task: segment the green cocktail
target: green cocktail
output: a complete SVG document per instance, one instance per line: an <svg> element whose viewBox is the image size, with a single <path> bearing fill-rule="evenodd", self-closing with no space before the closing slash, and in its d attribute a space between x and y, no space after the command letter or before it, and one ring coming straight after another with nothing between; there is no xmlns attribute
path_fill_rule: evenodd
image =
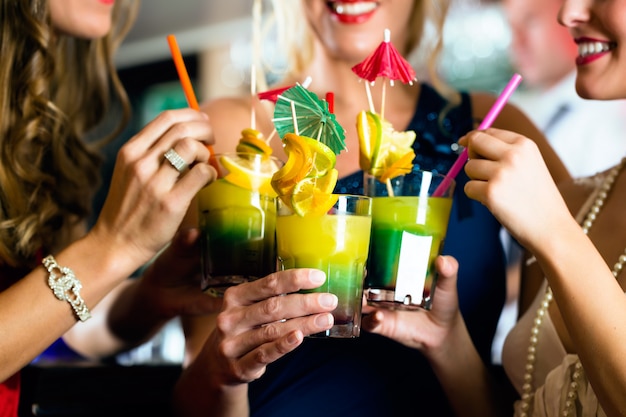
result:
<svg viewBox="0 0 626 417"><path fill-rule="evenodd" d="M301 268L316 268L326 272L327 280L322 286L311 291L334 293L338 298L338 307L333 311L334 325L330 330L311 336L318 337L359 337L365 265L367 260L371 228L371 199L363 196L350 196L340 195L336 204L329 213L322 215L301 216L293 212L278 199L279 210L276 227L279 262L282 269Z"/></svg>
<svg viewBox="0 0 626 417"><path fill-rule="evenodd" d="M434 260L440 253L444 243L452 202L453 183L442 197L431 197L432 193L444 177L424 171L416 170L409 174L393 179L394 183L387 185L378 185L373 177L366 178L366 192L373 197L372 212L372 226L370 252L367 268L368 273L364 285L368 304L381 307L400 309L430 308L436 281L436 274L434 270Z"/></svg>
<svg viewBox="0 0 626 417"><path fill-rule="evenodd" d="M274 158L256 154L216 155L220 164L221 178L199 191L198 198L201 234L202 290L219 296L230 286L265 276L276 270L276 245L275 236L276 214L275 194L269 183L272 173L279 167L280 162Z"/></svg>

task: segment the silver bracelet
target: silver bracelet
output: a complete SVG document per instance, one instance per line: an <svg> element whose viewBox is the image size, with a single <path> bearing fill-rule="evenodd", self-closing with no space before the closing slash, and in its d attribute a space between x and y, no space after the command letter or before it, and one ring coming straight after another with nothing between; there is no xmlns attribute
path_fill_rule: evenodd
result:
<svg viewBox="0 0 626 417"><path fill-rule="evenodd" d="M76 277L70 268L59 266L52 255L49 255L42 260L42 263L49 273L48 284L53 291L56 298L62 301L67 301L71 306L78 318L83 322L89 319L91 316L90 312L80 294L80 290L82 286L81 282Z"/></svg>

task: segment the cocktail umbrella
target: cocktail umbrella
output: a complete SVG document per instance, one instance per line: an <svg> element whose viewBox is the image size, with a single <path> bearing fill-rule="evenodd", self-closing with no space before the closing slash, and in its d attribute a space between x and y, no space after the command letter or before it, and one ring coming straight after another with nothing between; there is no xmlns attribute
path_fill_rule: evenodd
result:
<svg viewBox="0 0 626 417"><path fill-rule="evenodd" d="M298 83L292 87L279 94L275 108L273 122L281 138L287 133L294 133L298 135L307 136L318 140L331 148L336 155L345 149L345 130L336 120L335 115L329 111L328 103L321 99Z"/></svg>
<svg viewBox="0 0 626 417"><path fill-rule="evenodd" d="M390 85L393 86L394 81L400 81L406 84L411 84L417 80L415 72L409 62L405 60L399 52L393 45L390 40L390 33L389 29L385 29L383 42L363 61L352 68L353 72L366 81L365 85L371 111L374 112L374 108L371 97L370 89L370 82L372 86L376 79L381 77L389 81ZM386 81L382 88L382 101L380 114L383 118L384 110L384 105L386 90Z"/></svg>
<svg viewBox="0 0 626 417"><path fill-rule="evenodd" d="M260 100L267 100L276 103L279 95L290 88L291 88L295 85L291 85L289 86L281 87L273 89L258 93L257 95ZM311 83L312 79L311 77L307 77L301 84L303 88L308 88Z"/></svg>
<svg viewBox="0 0 626 417"><path fill-rule="evenodd" d="M288 89L292 87L293 86L284 86L286 87L282 87L261 92L257 95L260 100L267 100L276 103L279 95Z"/></svg>
<svg viewBox="0 0 626 417"><path fill-rule="evenodd" d="M281 87L258 93L257 96L259 100L267 100L276 103L280 94L289 89L293 87L293 85L289 86ZM303 88L308 88L311 83L312 79L309 75L301 84ZM273 137L277 132L276 127L271 133L266 141L269 145L269 143Z"/></svg>

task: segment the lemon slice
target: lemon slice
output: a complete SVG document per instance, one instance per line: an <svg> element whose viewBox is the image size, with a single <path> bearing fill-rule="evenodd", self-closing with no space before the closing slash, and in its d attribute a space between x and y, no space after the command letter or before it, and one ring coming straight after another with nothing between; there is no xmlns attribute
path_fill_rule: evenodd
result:
<svg viewBox="0 0 626 417"><path fill-rule="evenodd" d="M246 189L259 192L265 195L276 196L276 193L272 187L271 183L272 175L278 168L274 162L268 159L233 157L224 155L219 158L222 166L228 170L228 174L223 179L233 184Z"/></svg>
<svg viewBox="0 0 626 417"><path fill-rule="evenodd" d="M382 139L382 124L379 116L374 113L366 111L361 111L357 116L357 124L356 124L359 143L359 160L360 166L363 171L368 171L374 166L375 166Z"/></svg>
<svg viewBox="0 0 626 417"><path fill-rule="evenodd" d="M303 136L304 141L311 151L313 160L312 161L312 169L308 176L319 177L326 175L328 171L334 167L336 163L336 155L330 147L315 139Z"/></svg>
<svg viewBox="0 0 626 417"><path fill-rule="evenodd" d="M291 205L296 214L300 216L321 216L327 213L338 200L338 195L332 193L337 182L338 175L338 171L333 168L324 177L308 177L300 181L295 185L291 199Z"/></svg>

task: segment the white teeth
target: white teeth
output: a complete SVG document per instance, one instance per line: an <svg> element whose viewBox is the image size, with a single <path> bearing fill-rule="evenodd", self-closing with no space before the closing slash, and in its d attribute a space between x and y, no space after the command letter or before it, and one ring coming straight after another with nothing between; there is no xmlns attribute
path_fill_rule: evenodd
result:
<svg viewBox="0 0 626 417"><path fill-rule="evenodd" d="M607 51L611 49L610 44L603 42L587 42L578 44L578 52L581 57L585 57L590 55L599 53Z"/></svg>
<svg viewBox="0 0 626 417"><path fill-rule="evenodd" d="M351 15L357 15L370 12L374 10L377 6L377 2L366 2L350 3L332 2L331 6L334 12L338 14Z"/></svg>

